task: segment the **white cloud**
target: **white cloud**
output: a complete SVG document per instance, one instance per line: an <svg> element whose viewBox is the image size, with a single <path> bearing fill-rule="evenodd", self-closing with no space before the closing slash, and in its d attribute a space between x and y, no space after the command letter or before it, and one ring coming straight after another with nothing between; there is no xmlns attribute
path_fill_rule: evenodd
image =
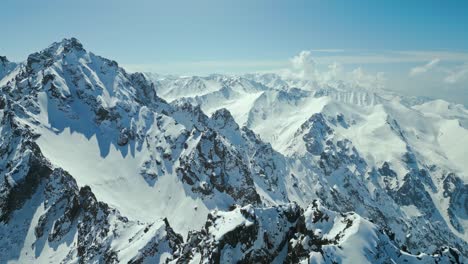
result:
<svg viewBox="0 0 468 264"><path fill-rule="evenodd" d="M324 72L321 74L321 78L323 82L327 83L335 81L338 81L343 74L343 66L339 63L335 62L329 65L328 66L328 71Z"/></svg>
<svg viewBox="0 0 468 264"><path fill-rule="evenodd" d="M314 80L315 80L317 76L316 65L315 61L313 59L310 51L302 51L297 55L295 56L290 60L292 68L292 74L296 77L301 79Z"/></svg>
<svg viewBox="0 0 468 264"><path fill-rule="evenodd" d="M439 58L435 58L424 65L412 68L409 73L410 76L414 76L425 73L431 70L437 66L439 64L440 60Z"/></svg>
<svg viewBox="0 0 468 264"><path fill-rule="evenodd" d="M449 73L444 80L446 83L453 84L459 83L463 81L468 81L468 63L467 63L463 65L456 68L456 69L449 71Z"/></svg>
<svg viewBox="0 0 468 264"><path fill-rule="evenodd" d="M369 89L380 89L384 88L385 78L385 76L383 72L379 72L376 74L372 74L365 72L360 66L349 73L349 78L348 82L352 83L353 85Z"/></svg>
<svg viewBox="0 0 468 264"><path fill-rule="evenodd" d="M304 80L313 80L322 85L332 85L338 81L342 81L351 85L371 89L377 88L378 89L384 87L385 80L383 72L378 72L377 74L373 74L366 72L360 67L357 68L349 72L345 72L342 65L336 62L327 65L326 70L320 70L312 55L311 51L302 51L290 60L291 67L282 71L282 75L287 78L296 78Z"/></svg>

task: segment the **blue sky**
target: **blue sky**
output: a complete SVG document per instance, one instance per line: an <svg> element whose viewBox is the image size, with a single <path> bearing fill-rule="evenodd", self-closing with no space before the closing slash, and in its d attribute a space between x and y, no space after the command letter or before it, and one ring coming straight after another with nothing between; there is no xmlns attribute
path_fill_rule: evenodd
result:
<svg viewBox="0 0 468 264"><path fill-rule="evenodd" d="M78 38L87 48L95 53L115 60L132 70L144 70L180 74L205 74L211 72L232 73L275 70L290 66L290 59L304 50L310 51L319 68L338 61L348 72L359 67L370 74L384 72L388 88L402 91L406 93L439 97L468 104L468 31L468 1L376 1L366 0L356 1L310 0L306 1L246 0L151 1L95 0L70 1L48 0L1 0L0 5L4 25L1 29L0 54L16 61L24 60L28 54L46 47L54 41L73 36ZM412 69L425 66L434 60L435 64L428 69L412 74Z"/></svg>

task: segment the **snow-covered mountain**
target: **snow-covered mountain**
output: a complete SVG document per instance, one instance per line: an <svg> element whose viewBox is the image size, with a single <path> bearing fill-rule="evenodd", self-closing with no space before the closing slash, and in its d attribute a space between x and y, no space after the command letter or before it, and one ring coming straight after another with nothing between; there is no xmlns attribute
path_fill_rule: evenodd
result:
<svg viewBox="0 0 468 264"><path fill-rule="evenodd" d="M11 63L4 56L0 58L0 263L337 263L464 263L467 255L468 201L468 168L464 156L468 142L468 111L462 106L439 101L412 100L382 91L365 90L338 82L334 85L321 86L313 82L285 79L273 74L236 76L180 77L125 72L115 61L103 58L85 50L79 41L73 38L58 42L39 52L32 54L23 63Z"/></svg>

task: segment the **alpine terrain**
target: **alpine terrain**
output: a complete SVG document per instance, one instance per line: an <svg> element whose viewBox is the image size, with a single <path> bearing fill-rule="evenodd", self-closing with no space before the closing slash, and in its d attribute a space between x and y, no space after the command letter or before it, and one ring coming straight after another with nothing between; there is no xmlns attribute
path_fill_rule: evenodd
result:
<svg viewBox="0 0 468 264"><path fill-rule="evenodd" d="M201 77L166 76L153 73L129 73L113 61L88 52L76 38L54 43L42 51L30 54L25 62L14 63L0 56L0 263L468 263L468 111L465 106L444 101L402 96L379 88L365 88L343 81L325 83L285 77L277 74L213 75Z"/></svg>

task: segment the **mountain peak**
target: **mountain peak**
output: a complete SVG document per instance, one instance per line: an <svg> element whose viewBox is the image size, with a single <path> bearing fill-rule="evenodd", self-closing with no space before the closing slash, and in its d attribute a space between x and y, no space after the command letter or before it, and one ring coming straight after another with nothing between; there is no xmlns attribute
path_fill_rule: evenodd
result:
<svg viewBox="0 0 468 264"><path fill-rule="evenodd" d="M79 57L86 53L86 51L81 43L75 38L66 39L66 38L59 42L55 42L45 49L39 52L34 53L28 56L26 66L28 71L32 71L37 70L43 67L47 67L53 64L54 62L63 58L67 55L79 55L75 57Z"/></svg>
<svg viewBox="0 0 468 264"><path fill-rule="evenodd" d="M8 63L9 63L9 61L6 56L0 56L0 62L3 66L4 65Z"/></svg>
<svg viewBox="0 0 468 264"><path fill-rule="evenodd" d="M0 80L11 72L17 65L18 64L9 61L6 56L0 56Z"/></svg>
<svg viewBox="0 0 468 264"><path fill-rule="evenodd" d="M211 118L213 119L217 127L221 128L222 129L227 127L225 126L229 126L231 129L238 130L239 128L238 124L235 121L231 113L225 108L222 108L217 110L213 113Z"/></svg>
<svg viewBox="0 0 468 264"><path fill-rule="evenodd" d="M57 55L61 53L67 53L71 51L85 51L83 47L83 46L79 40L73 37L71 38L65 38L63 39L59 42L55 42L49 46L46 50L50 51L52 53Z"/></svg>

